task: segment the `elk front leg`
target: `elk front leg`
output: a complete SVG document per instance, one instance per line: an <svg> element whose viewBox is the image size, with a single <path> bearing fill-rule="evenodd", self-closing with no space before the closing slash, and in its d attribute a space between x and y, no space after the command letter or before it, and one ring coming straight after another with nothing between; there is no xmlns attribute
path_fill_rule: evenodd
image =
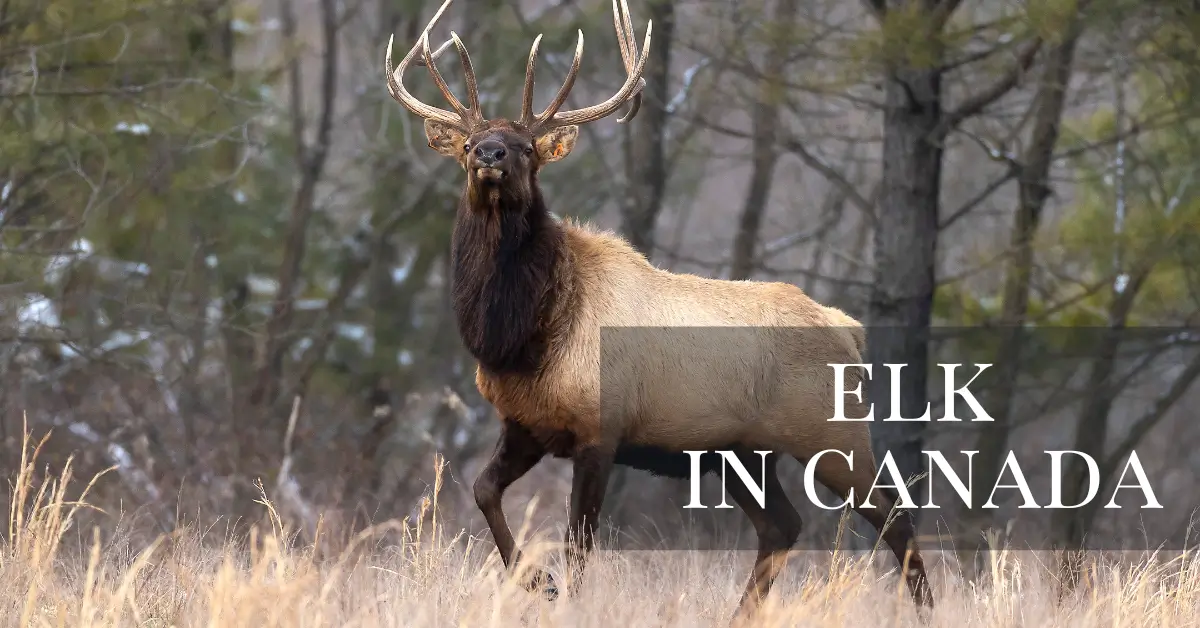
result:
<svg viewBox="0 0 1200 628"><path fill-rule="evenodd" d="M777 465L778 456L773 454L766 460L765 475L761 484L765 489L764 503L761 507L746 486L736 481L724 487L751 521L758 536L758 555L732 622L734 626L749 625L755 612L769 593L775 580L784 567L790 550L800 535L803 523L800 516L784 491L778 476ZM733 450L743 465L752 469L754 454L748 448L740 447Z"/></svg>
<svg viewBox="0 0 1200 628"><path fill-rule="evenodd" d="M503 494L507 488L533 468L546 454L545 447L537 441L529 430L511 418L506 418L502 425L502 431L491 458L476 480L473 487L476 502L488 524L503 563L508 570L512 570L520 559L520 552L517 548L502 508ZM551 576L540 568L524 586L530 590L541 587L552 598L557 596L557 590Z"/></svg>
<svg viewBox="0 0 1200 628"><path fill-rule="evenodd" d="M568 529L568 563L573 575L570 586L572 592L577 591L583 576L587 558L593 548L598 521L615 457L615 449L601 446L585 446L574 454L573 477Z"/></svg>

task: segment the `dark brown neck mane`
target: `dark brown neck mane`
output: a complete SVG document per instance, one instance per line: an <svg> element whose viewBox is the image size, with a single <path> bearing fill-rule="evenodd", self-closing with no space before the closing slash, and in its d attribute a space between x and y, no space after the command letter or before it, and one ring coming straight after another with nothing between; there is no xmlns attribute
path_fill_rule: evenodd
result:
<svg viewBox="0 0 1200 628"><path fill-rule="evenodd" d="M495 375L508 374L531 375L542 365L548 342L548 325L555 307L557 275L566 262L564 229L550 216L535 178L525 194L465 188L459 203L452 239L453 307L462 341L484 370Z"/></svg>

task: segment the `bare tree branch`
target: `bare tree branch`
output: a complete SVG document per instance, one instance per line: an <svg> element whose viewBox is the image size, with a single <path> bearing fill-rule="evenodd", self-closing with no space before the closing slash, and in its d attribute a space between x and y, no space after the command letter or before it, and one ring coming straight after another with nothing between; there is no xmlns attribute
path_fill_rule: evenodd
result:
<svg viewBox="0 0 1200 628"><path fill-rule="evenodd" d="M965 100L956 108L946 114L934 135L935 138L943 137L965 120L978 114L1005 95L1020 83L1032 65L1043 43L1042 39L1038 37L1031 41L1019 55L1013 66L999 79L991 85L980 90Z"/></svg>
<svg viewBox="0 0 1200 628"><path fill-rule="evenodd" d="M299 119L299 58L294 56L290 62L293 106L293 139L297 144L297 161L300 168L300 182L293 198L283 258L278 277L278 289L266 330L263 357L250 398L252 404L273 405L278 390L286 344L281 338L291 324L296 289L305 252L307 229L314 207L315 188L322 175L329 149L336 90L336 74L338 54L337 27L338 22L335 0L321 0L324 50L323 56L320 111L315 143L310 147L305 145L303 124ZM290 22L290 36L295 37L291 0L280 0L284 24Z"/></svg>
<svg viewBox="0 0 1200 628"><path fill-rule="evenodd" d="M874 203L868 201L844 175L818 157L807 150L803 143L794 137L779 133L776 137L776 143L784 149L800 158L804 163L818 172L830 183L842 189L846 194L849 200L868 217L874 217ZM720 134L747 139L753 139L753 134L741 131L705 119L702 123L707 128Z"/></svg>
<svg viewBox="0 0 1200 628"><path fill-rule="evenodd" d="M870 14L871 13L877 19L882 22L887 12L885 0L863 0L864 5Z"/></svg>
<svg viewBox="0 0 1200 628"><path fill-rule="evenodd" d="M961 206L953 211L938 224L938 230L944 230L975 209L1005 184L1017 176L1018 172L1016 168L1010 168L1005 174L991 182Z"/></svg>
<svg viewBox="0 0 1200 628"><path fill-rule="evenodd" d="M334 327L354 290L365 275L372 261L366 252L377 248L377 243L391 237L398 227L411 217L416 209L425 205L439 188L440 173L449 167L450 162L443 161L436 166L434 175L429 178L424 188L407 207L393 212L384 223L369 235L370 242L358 241L347 248L342 263L343 269L333 296L328 302L322 316L313 326L314 338L312 343L300 358L299 375L288 391L288 396L306 394L309 381L323 359L334 334Z"/></svg>
<svg viewBox="0 0 1200 628"><path fill-rule="evenodd" d="M275 488L277 498L286 511L298 519L308 540L315 541L318 525L315 509L302 495L300 484L291 472L293 461L293 444L296 426L301 408L301 399L298 395L294 399L284 438L282 460L276 477ZM266 496L264 491L264 501Z"/></svg>
<svg viewBox="0 0 1200 628"><path fill-rule="evenodd" d="M752 142L751 155L752 169L733 244L730 279L739 280L750 278L755 266L755 254L760 234L761 224L773 182L773 177L778 158L776 137L780 134L781 120L780 110L783 93L777 81L786 68L786 50L789 42L778 35L783 31L774 31L776 38L769 47L762 78L758 79L757 96L751 108ZM798 0L779 0L771 20L776 29L786 28L794 22L799 6Z"/></svg>
<svg viewBox="0 0 1200 628"><path fill-rule="evenodd" d="M935 29L940 32L961 3L961 0L939 0L932 13L932 20Z"/></svg>
<svg viewBox="0 0 1200 628"><path fill-rule="evenodd" d="M1126 436L1103 462L1104 478L1110 477L1115 468L1162 419L1187 391L1200 375L1200 354L1198 354L1175 379L1169 389L1155 400L1154 404L1138 419L1134 422Z"/></svg>

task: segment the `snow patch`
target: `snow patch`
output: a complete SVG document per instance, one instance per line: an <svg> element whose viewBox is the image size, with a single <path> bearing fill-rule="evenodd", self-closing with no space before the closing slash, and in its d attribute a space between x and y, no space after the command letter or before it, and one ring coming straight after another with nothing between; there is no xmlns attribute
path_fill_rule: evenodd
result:
<svg viewBox="0 0 1200 628"><path fill-rule="evenodd" d="M45 282L52 285L58 283L67 267L76 260L90 256L93 250L93 246L88 240L81 238L73 242L68 253L53 256L48 262L44 270L43 277Z"/></svg>
<svg viewBox="0 0 1200 628"><path fill-rule="evenodd" d="M19 309L17 315L18 329L22 334L40 328L58 328L62 324L54 303L49 298L41 294L33 293L25 295L25 305Z"/></svg>
<svg viewBox="0 0 1200 628"><path fill-rule="evenodd" d="M365 325L354 323L339 322L336 326L336 333L340 336L354 342L366 353L370 353L373 349L373 339Z"/></svg>
<svg viewBox="0 0 1200 628"><path fill-rule="evenodd" d="M135 330L134 332L118 331L114 333L103 343L97 348L102 352L110 352L118 349L131 347L144 341L151 337L151 333L146 330Z"/></svg>
<svg viewBox="0 0 1200 628"><path fill-rule="evenodd" d="M135 135L148 135L150 132L150 127L144 123L135 123L131 124L122 120L114 126L114 131L120 133L127 133Z"/></svg>
<svg viewBox="0 0 1200 628"><path fill-rule="evenodd" d="M246 280L252 293L260 294L274 294L278 289L278 283L272 278L259 275L249 275Z"/></svg>

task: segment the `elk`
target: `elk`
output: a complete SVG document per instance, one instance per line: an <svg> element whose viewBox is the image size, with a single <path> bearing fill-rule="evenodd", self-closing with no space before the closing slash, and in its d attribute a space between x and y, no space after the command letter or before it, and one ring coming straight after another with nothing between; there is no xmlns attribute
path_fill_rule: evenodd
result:
<svg viewBox="0 0 1200 628"><path fill-rule="evenodd" d="M521 558L501 506L504 491L548 455L572 460L573 476L569 510L567 555L576 587L591 550L611 468L622 465L671 477L685 477L689 465L684 449L721 449L737 451L748 468L756 467L751 449L772 449L764 474L765 507L735 481L726 490L751 521L758 536L759 551L735 617L746 617L769 591L803 525L780 484L775 465L779 455L789 455L803 463L821 450L832 449L854 455L855 466L834 455L817 460L816 479L842 497L871 495L853 507L875 527L907 572L907 583L918 607L934 605L910 518L884 523L897 498L873 486L876 468L866 422L829 422L834 406L833 363L860 363L865 337L861 324L841 311L819 304L794 285L774 282L718 280L658 269L621 237L588 224L552 216L538 181L540 169L571 154L580 126L609 116L628 103L631 110L617 122L630 121L639 108L652 23L648 22L640 55L626 0L613 0L614 24L627 77L615 94L597 105L561 111L580 69L584 33L579 31L573 61L562 86L542 113L533 115L534 68L541 35L534 39L528 59L519 119L484 118L471 58L456 33L434 53L428 34L452 0L445 0L402 61L393 70L391 38L384 59L390 96L423 120L429 148L458 162L467 175L457 206L451 244L452 307L461 341L477 361L476 386L501 418L501 434L490 459L473 484L474 494L506 568L512 569ZM421 102L405 89L402 76L418 54L452 111ZM450 91L434 60L453 43L464 70L468 103L465 107ZM557 596L554 580L542 569L524 586ZM866 404L846 398L845 416L866 417ZM737 341L722 344L722 328L736 328ZM852 390L863 374L851 373L846 388Z"/></svg>

